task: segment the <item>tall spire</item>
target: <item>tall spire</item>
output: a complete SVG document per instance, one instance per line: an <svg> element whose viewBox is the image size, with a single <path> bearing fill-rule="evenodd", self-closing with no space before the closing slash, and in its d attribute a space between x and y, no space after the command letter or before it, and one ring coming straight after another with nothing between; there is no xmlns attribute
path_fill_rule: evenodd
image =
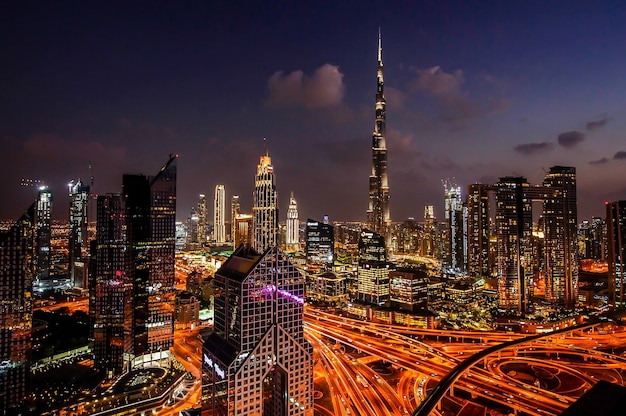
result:
<svg viewBox="0 0 626 416"><path fill-rule="evenodd" d="M382 47L381 34L381 30L379 26L378 43L378 60L379 66L382 66Z"/></svg>
<svg viewBox="0 0 626 416"><path fill-rule="evenodd" d="M387 172L386 125L386 102L384 96L384 84L382 54L382 44L380 28L379 27L378 46L378 55L377 84L375 108L375 125L372 140L372 172L369 179L369 204L367 212L367 218L368 226L371 230L380 234L386 234L388 226L390 225L389 200L389 190Z"/></svg>

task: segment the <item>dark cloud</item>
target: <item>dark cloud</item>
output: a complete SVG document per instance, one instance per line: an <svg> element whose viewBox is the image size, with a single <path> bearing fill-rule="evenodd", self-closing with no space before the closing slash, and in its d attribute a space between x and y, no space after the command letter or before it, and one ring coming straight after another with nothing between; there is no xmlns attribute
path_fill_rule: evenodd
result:
<svg viewBox="0 0 626 416"><path fill-rule="evenodd" d="M605 117L605 118L600 119L595 121L591 121L586 123L586 130L589 131L595 130L601 128L607 123L609 119Z"/></svg>
<svg viewBox="0 0 626 416"><path fill-rule="evenodd" d="M268 83L269 96L267 100L268 105L274 107L284 107L301 106L307 108L315 108L333 106L341 103L344 95L345 87L343 83L343 76L338 67L330 64L326 64L315 70L312 76L308 77L300 70L294 71L287 75L284 75L283 71L277 71L269 78Z"/></svg>
<svg viewBox="0 0 626 416"><path fill-rule="evenodd" d="M619 160L623 160L626 159L626 151L617 151L613 157L613 159Z"/></svg>
<svg viewBox="0 0 626 416"><path fill-rule="evenodd" d="M589 164L594 165L599 165L606 164L609 160L608 158L604 157L601 158L601 159L590 161Z"/></svg>
<svg viewBox="0 0 626 416"><path fill-rule="evenodd" d="M464 81L463 71L457 70L452 73L447 73L441 70L439 65L428 69L417 70L418 77L409 85L411 91L424 91L436 99L438 105L442 112L440 119L446 122L454 122L466 119L479 117L499 112L508 110L510 103L506 100L492 98L484 100L478 100L470 98L466 92L460 88Z"/></svg>
<svg viewBox="0 0 626 416"><path fill-rule="evenodd" d="M573 148L579 143L585 140L585 134L578 131L570 131L568 132L562 133L558 135L558 142L562 147L569 148Z"/></svg>
<svg viewBox="0 0 626 416"><path fill-rule="evenodd" d="M531 143L523 144L515 146L514 150L518 152L525 155L530 155L547 151L551 150L553 147L553 143L543 142L541 143Z"/></svg>

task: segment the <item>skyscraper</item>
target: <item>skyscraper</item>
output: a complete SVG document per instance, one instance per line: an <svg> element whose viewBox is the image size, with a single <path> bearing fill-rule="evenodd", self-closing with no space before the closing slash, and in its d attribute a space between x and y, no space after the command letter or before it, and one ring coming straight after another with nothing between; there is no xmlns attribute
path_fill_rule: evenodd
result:
<svg viewBox="0 0 626 416"><path fill-rule="evenodd" d="M304 338L303 323L303 314L305 287L304 277L276 246L270 247L261 255L248 246L241 245L215 274L215 307L214 330L204 342L202 362L204 379L208 382L203 383L206 410L213 416L262 415L287 415L291 416L312 414L313 369L312 348Z"/></svg>
<svg viewBox="0 0 626 416"><path fill-rule="evenodd" d="M109 377L123 372L127 364L126 359L133 354L133 287L131 279L127 274L127 267L130 257L127 249L125 203L124 198L118 194L98 195L96 211L96 238L93 248L91 264L91 281L89 285L90 298L89 313L90 313L94 358L94 368L105 372Z"/></svg>
<svg viewBox="0 0 626 416"><path fill-rule="evenodd" d="M482 184L471 184L468 188L467 202L468 218L468 256L467 254L468 275L474 278L487 277L491 276L492 272L493 266L490 262L489 251L489 246L491 234L489 193L494 187Z"/></svg>
<svg viewBox="0 0 626 416"><path fill-rule="evenodd" d="M125 274L131 279L133 286L133 349L135 356L160 351L167 353L173 342L175 293L173 289L174 277L176 196L176 155L171 155L168 161L155 176L148 177L143 175L123 175L123 195L125 199L126 209L127 244L130 255L129 266Z"/></svg>
<svg viewBox="0 0 626 416"><path fill-rule="evenodd" d="M375 126L372 138L372 170L369 179L369 204L367 212L367 217L368 227L373 231L382 235L386 235L390 224L389 197L390 199L387 171L386 126L386 104L384 96L384 86L381 36L379 31L378 44L378 58L377 85L375 109Z"/></svg>
<svg viewBox="0 0 626 416"><path fill-rule="evenodd" d="M609 273L608 277L609 289L609 301L613 306L620 307L626 306L626 206L626 200L622 200L606 204L606 219L608 239L608 259Z"/></svg>
<svg viewBox="0 0 626 416"><path fill-rule="evenodd" d="M36 262L37 267L36 272L37 279L44 278L48 278L50 273L51 249L51 218L52 194L49 188L42 186L39 190L36 206L36 249L37 253Z"/></svg>
<svg viewBox="0 0 626 416"><path fill-rule="evenodd" d="M573 309L577 303L578 283L578 263L576 246L577 240L577 207L576 184L576 172L574 167L555 166L550 168L544 179L545 195L543 202L545 268L546 278L546 300L551 303L569 309Z"/></svg>
<svg viewBox="0 0 626 416"><path fill-rule="evenodd" d="M197 206L197 215L198 219L197 224L197 242L203 245L206 241L207 229L207 212L206 197L204 194L200 194Z"/></svg>
<svg viewBox="0 0 626 416"><path fill-rule="evenodd" d="M216 186L215 190L214 205L214 239L217 244L224 244L226 240L225 223L225 186L220 184Z"/></svg>
<svg viewBox="0 0 626 416"><path fill-rule="evenodd" d="M287 250L292 250L296 251L299 247L299 216L298 212L296 199L294 197L293 192L291 192L287 214L286 227L286 242Z"/></svg>
<svg viewBox="0 0 626 416"><path fill-rule="evenodd" d="M357 272L358 276L357 291L357 298L363 302L380 306L387 304L389 300L389 264L387 260L385 241L382 235L369 231L362 231L358 243L358 255L359 255Z"/></svg>
<svg viewBox="0 0 626 416"><path fill-rule="evenodd" d="M315 264L322 265L326 267L332 267L334 260L334 227L329 223L326 216L325 221L321 222L311 219L307 219L305 234L305 247L307 264Z"/></svg>
<svg viewBox="0 0 626 416"><path fill-rule="evenodd" d="M464 233L463 206L460 187L447 180L443 182L444 186L444 215L447 227L446 255L444 258L444 265L453 270L464 270L465 259L464 252Z"/></svg>
<svg viewBox="0 0 626 416"><path fill-rule="evenodd" d="M0 330L0 414L20 414L20 408L28 399L30 392L30 354L32 335L32 289L33 279L36 269L34 240L34 230L38 201L31 206L9 229L0 231L0 257L1 261L0 276Z"/></svg>
<svg viewBox="0 0 626 416"><path fill-rule="evenodd" d="M237 217L240 213L240 203L238 195L233 195L231 199L231 228L230 241L232 241L235 249L239 245L236 244L237 234Z"/></svg>
<svg viewBox="0 0 626 416"><path fill-rule="evenodd" d="M253 219L252 246L259 252L263 252L268 248L277 244L278 222L277 193L274 181L274 170L268 153L260 157L260 161L257 167L257 172L255 176L255 186L253 194Z"/></svg>
<svg viewBox="0 0 626 416"><path fill-rule="evenodd" d="M496 185L496 219L498 286L500 308L521 313L526 312L529 301L529 283L532 276L531 264L532 252L531 240L532 232L532 205L527 193L529 184L525 177L502 177Z"/></svg>
<svg viewBox="0 0 626 416"><path fill-rule="evenodd" d="M90 187L79 181L71 181L68 186L69 190L70 203L69 212L69 242L68 246L69 254L69 277L74 287L84 288L87 286L86 277L87 268L85 266L88 238L88 206L90 194Z"/></svg>

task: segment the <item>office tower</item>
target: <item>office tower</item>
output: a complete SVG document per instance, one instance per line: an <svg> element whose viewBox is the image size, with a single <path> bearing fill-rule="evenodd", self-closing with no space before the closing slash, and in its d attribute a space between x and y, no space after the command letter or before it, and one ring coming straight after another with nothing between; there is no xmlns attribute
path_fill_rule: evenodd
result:
<svg viewBox="0 0 626 416"><path fill-rule="evenodd" d="M576 248L577 218L576 172L574 167L552 166L549 170L543 182L545 188L545 196L543 202L544 242L546 285L546 300L551 303L572 310L577 304L578 279L578 261Z"/></svg>
<svg viewBox="0 0 626 416"><path fill-rule="evenodd" d="M274 181L274 172L270 156L266 153L266 155L260 157L260 161L257 167L257 172L255 176L255 186L253 196L252 246L259 252L263 252L268 248L277 244L278 222L277 193Z"/></svg>
<svg viewBox="0 0 626 416"><path fill-rule="evenodd" d="M288 250L298 251L299 247L299 216L297 207L297 203L292 192L290 197L286 223L286 245Z"/></svg>
<svg viewBox="0 0 626 416"><path fill-rule="evenodd" d="M206 197L204 194L200 194L197 206L197 242L203 245L206 241L207 229L207 212Z"/></svg>
<svg viewBox="0 0 626 416"><path fill-rule="evenodd" d="M375 126L372 138L372 170L369 179L369 203L367 213L367 218L368 226L372 231L383 235L387 235L387 228L390 224L390 220L389 199L390 199L387 172L386 126L386 104L384 96L384 85L381 36L379 31L378 44L378 57L377 86L375 110Z"/></svg>
<svg viewBox="0 0 626 416"><path fill-rule="evenodd" d="M214 239L216 244L224 244L226 240L225 225L225 189L224 185L216 185L215 191L214 202Z"/></svg>
<svg viewBox="0 0 626 416"><path fill-rule="evenodd" d="M325 217L325 221L321 222L307 218L305 233L305 248L307 264L314 264L321 265L325 267L332 267L334 260L334 227L328 223L328 217Z"/></svg>
<svg viewBox="0 0 626 416"><path fill-rule="evenodd" d="M467 204L468 218L468 253L467 258L468 270L468 275L473 278L488 277L492 275L493 265L490 261L489 250L489 246L491 234L490 213L490 204L489 193L494 187L482 184L472 184L468 186Z"/></svg>
<svg viewBox="0 0 626 416"><path fill-rule="evenodd" d="M51 216L52 194L49 188L42 186L39 190L36 208L36 249L37 253L36 258L36 263L37 267L36 272L37 279L48 278L50 274L51 256Z"/></svg>
<svg viewBox="0 0 626 416"><path fill-rule="evenodd" d="M464 237L463 206L460 187L447 180L443 182L444 186L444 215L447 227L447 238L445 252L444 263L450 270L457 271L461 271L465 269L464 265L465 261L464 257Z"/></svg>
<svg viewBox="0 0 626 416"><path fill-rule="evenodd" d="M248 214L238 213L235 219L235 238L234 242L235 248L242 244L250 244L252 240L253 218L252 214Z"/></svg>
<svg viewBox="0 0 626 416"><path fill-rule="evenodd" d="M196 207L192 207L190 215L187 220L187 244L199 244L203 243L203 240L199 239L198 230L199 216Z"/></svg>
<svg viewBox="0 0 626 416"><path fill-rule="evenodd" d="M382 235L369 231L363 231L360 236L358 246L358 255L359 255L357 272L358 276L357 291L357 298L363 302L381 306L386 304L389 299L389 264L387 261L385 241Z"/></svg>
<svg viewBox="0 0 626 416"><path fill-rule="evenodd" d="M606 219L608 239L608 264L609 302L616 307L622 307L626 306L626 289L625 291L626 280L626 201L622 200L609 203L606 203Z"/></svg>
<svg viewBox="0 0 626 416"><path fill-rule="evenodd" d="M34 242L36 210L39 204L39 199L8 229L0 231L0 305L0 375L0 414L20 414L20 410L27 411L23 405L30 395L30 355L32 335L32 285L37 265L36 263Z"/></svg>
<svg viewBox="0 0 626 416"><path fill-rule="evenodd" d="M529 184L524 177L502 177L495 186L496 192L496 217L498 288L499 296L499 308L506 310L515 311L522 313L527 311L529 299L528 287L532 274L530 263L532 255L531 239L532 235L532 206L527 194Z"/></svg>
<svg viewBox="0 0 626 416"><path fill-rule="evenodd" d="M96 238L92 255L91 268L91 281L89 285L90 299L89 311L91 320L94 360L94 368L104 372L109 378L126 370L127 361L133 353L133 284L127 273L128 264L131 260L127 249L125 205L123 197L118 194L98 195L96 210Z"/></svg>
<svg viewBox="0 0 626 416"><path fill-rule="evenodd" d="M133 286L133 349L135 356L161 351L167 353L173 343L174 281L175 231L176 201L176 156L172 155L156 176L123 175L123 195L125 199L127 224L127 241L130 259L126 275L131 279Z"/></svg>
<svg viewBox="0 0 626 416"><path fill-rule="evenodd" d="M236 221L237 217L240 213L240 201L238 195L233 195L231 199L231 228L230 241L232 241L235 249L238 246L235 241L236 241L237 231L237 225Z"/></svg>
<svg viewBox="0 0 626 416"><path fill-rule="evenodd" d="M215 305L214 330L205 341L203 349L203 393L205 410L214 416L261 415L312 415L313 367L311 345L304 339L303 326L303 313L305 289L304 278L276 246L270 247L262 255L248 246L240 246L215 274Z"/></svg>
<svg viewBox="0 0 626 416"><path fill-rule="evenodd" d="M79 181L71 181L68 186L69 190L70 203L69 212L69 242L68 246L69 256L69 277L74 287L78 287L83 288L87 287L86 276L87 267L85 267L87 253L88 233L88 206L90 194L90 187Z"/></svg>
<svg viewBox="0 0 626 416"><path fill-rule="evenodd" d="M434 209L432 205L427 205L424 210L424 219L422 236L421 240L420 255L437 258L439 256L438 231L435 217L434 216Z"/></svg>
<svg viewBox="0 0 626 416"><path fill-rule="evenodd" d="M428 301L428 276L425 271L414 269L401 269L389 271L389 281L390 285L389 294L391 307L410 312L427 309Z"/></svg>

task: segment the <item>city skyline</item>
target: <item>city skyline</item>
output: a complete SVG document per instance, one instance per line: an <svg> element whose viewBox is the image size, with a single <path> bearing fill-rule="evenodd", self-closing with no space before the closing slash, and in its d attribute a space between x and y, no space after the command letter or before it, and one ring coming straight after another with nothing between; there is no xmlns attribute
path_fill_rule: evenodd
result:
<svg viewBox="0 0 626 416"><path fill-rule="evenodd" d="M605 215L604 202L625 199L626 144L623 137L625 84L622 79L624 31L621 26L626 9L618 3L484 3L469 6L465 3L402 3L384 8L371 1L357 6L313 3L285 4L274 7L194 3L145 5L116 2L101 4L25 5L17 2L9 4L1 19L6 35L0 50L10 64L3 68L0 125L0 142L8 174L0 179L3 194L0 218L15 219L36 196L35 190L18 186L21 177L44 180L54 193L53 218L67 219L68 211L64 191L70 179L86 180L94 173L94 192L101 195L119 189L122 173L150 172L163 154L180 153L178 219L185 219L201 194L209 194L216 184L225 184L228 198L240 194L242 211L251 210L253 189L248 180L266 143L277 171L278 209L286 212L290 191L297 195L301 218L330 216L331 220L365 220L375 95L377 38L379 26L384 41L389 175L393 189L390 207L392 222L421 217L425 205L434 205L436 218L443 220L442 178L454 178L465 198L469 183L495 183L499 177L520 175L538 184L550 165L573 166L577 168L579 220Z"/></svg>

